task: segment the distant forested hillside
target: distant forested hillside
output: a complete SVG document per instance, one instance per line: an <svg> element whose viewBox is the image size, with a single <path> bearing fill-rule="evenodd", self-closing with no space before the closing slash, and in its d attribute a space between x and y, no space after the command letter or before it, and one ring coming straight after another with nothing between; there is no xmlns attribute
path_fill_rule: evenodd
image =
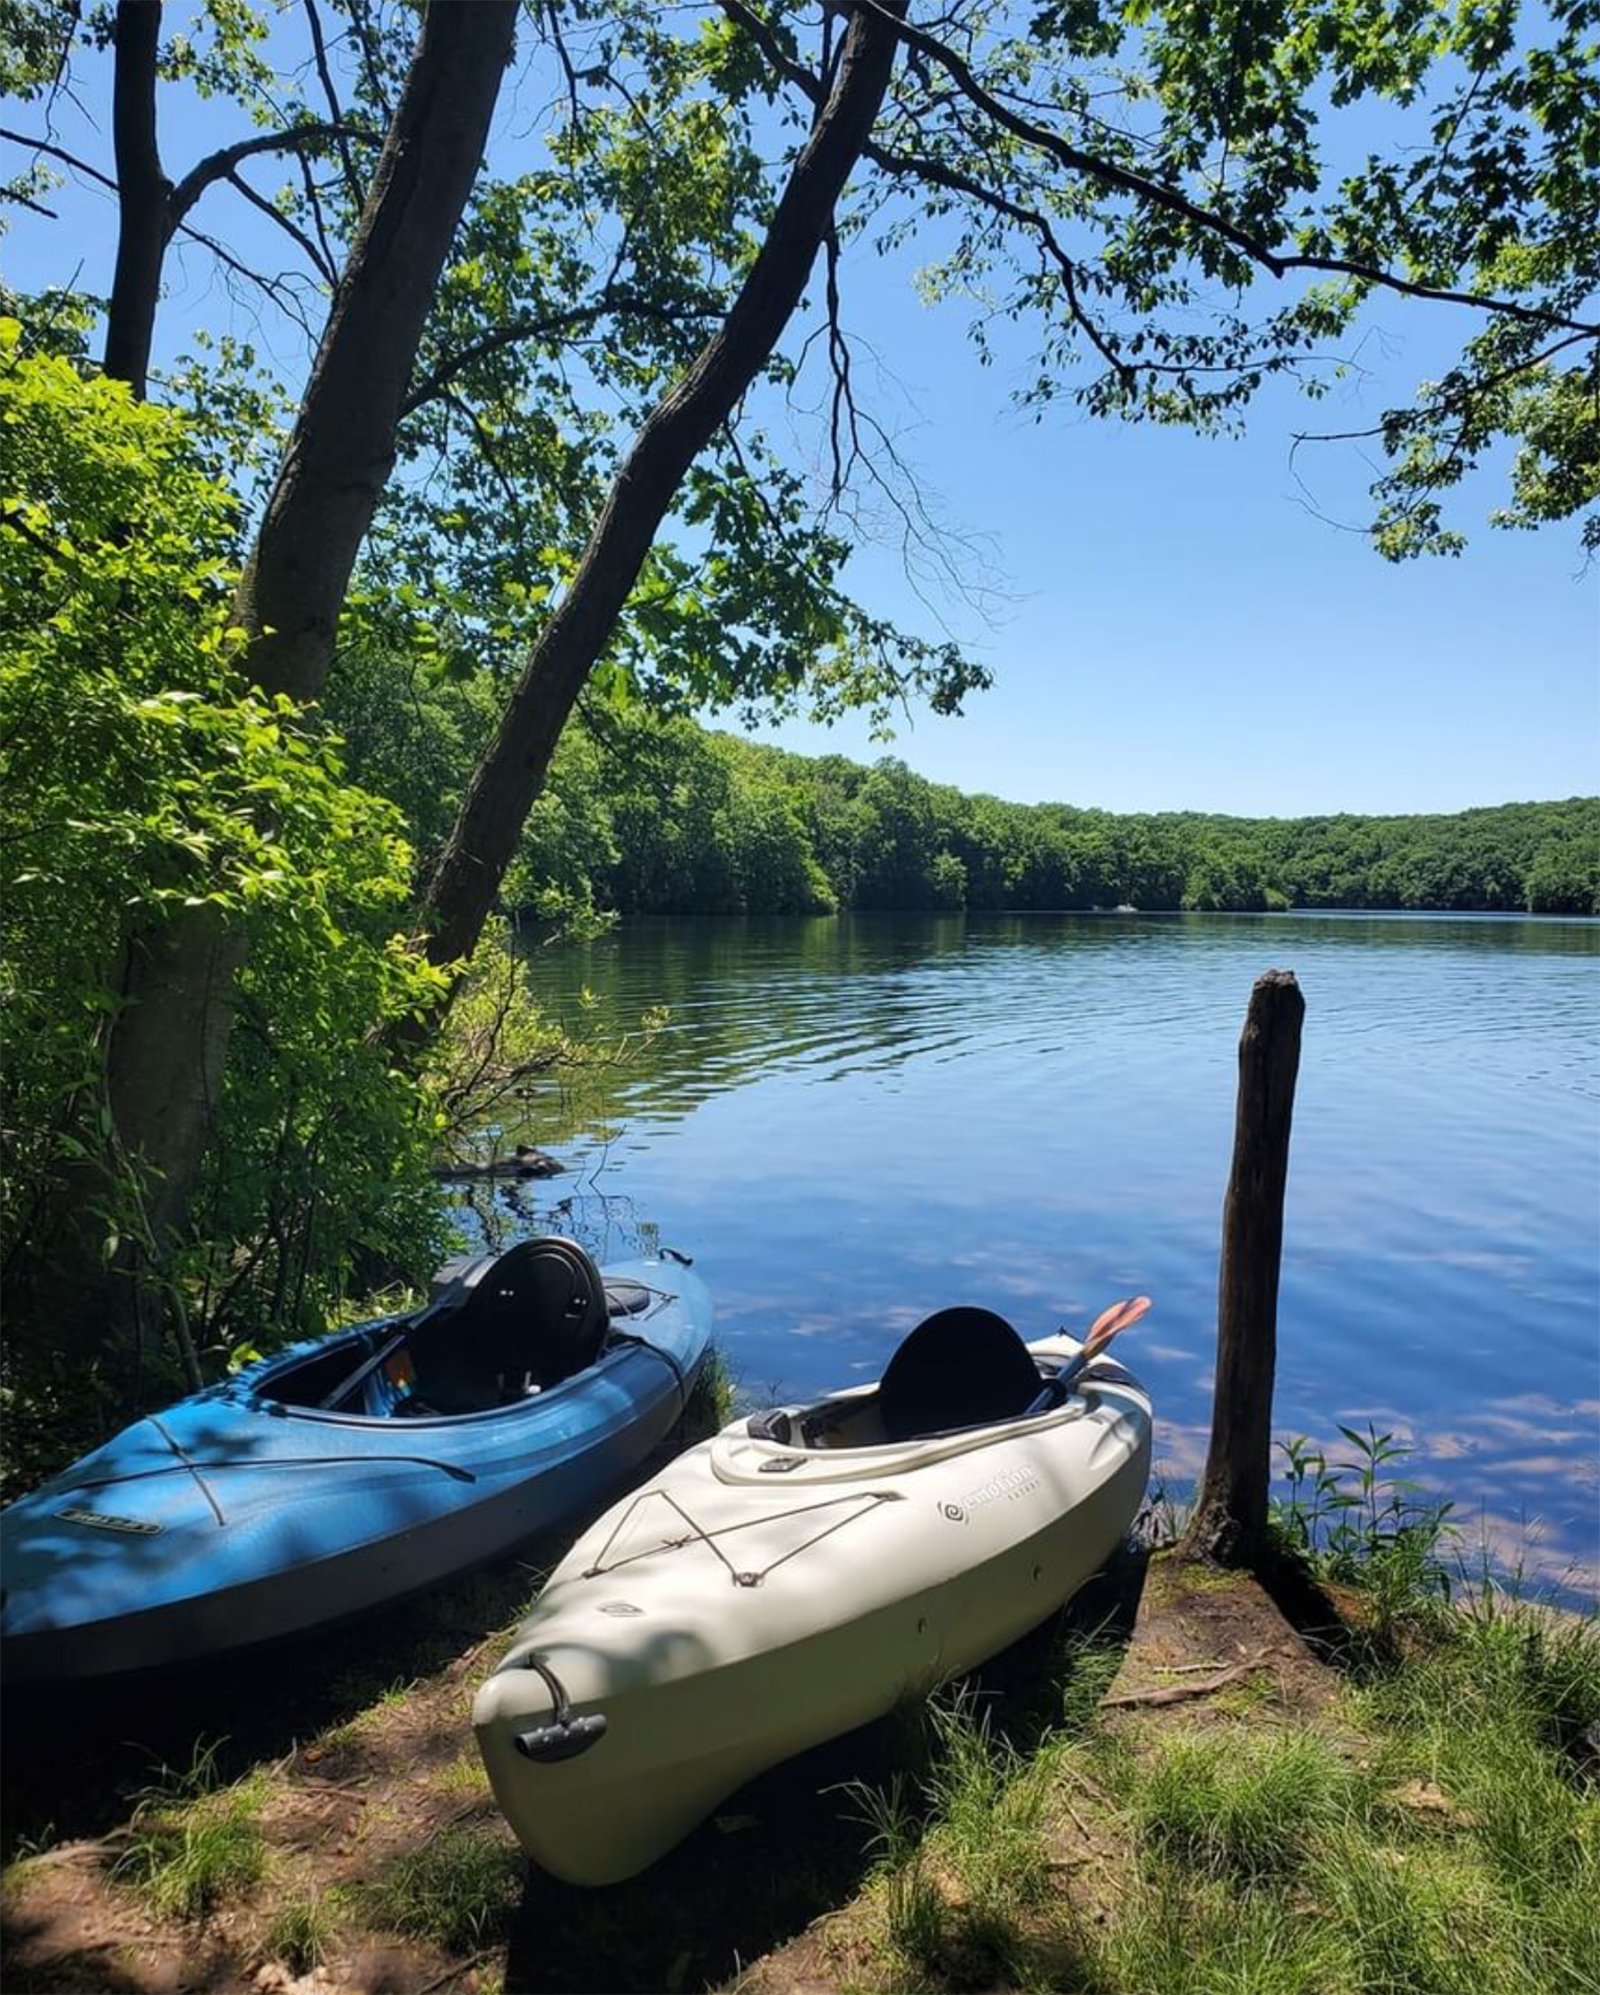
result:
<svg viewBox="0 0 1600 1995"><path fill-rule="evenodd" d="M648 712L607 707L569 725L506 886L510 905L549 912L587 906L627 913L827 912L837 909L1082 909L1130 904L1142 909L1274 911L1293 907L1600 913L1600 798L1502 805L1452 815L1246 819L1196 813L1118 814L1063 804L1021 805L928 782L893 758L866 767L841 757L801 758ZM490 708L482 684L411 686L394 670L349 659L332 691L330 714L347 735L354 775L406 809L424 866L442 838Z"/></svg>

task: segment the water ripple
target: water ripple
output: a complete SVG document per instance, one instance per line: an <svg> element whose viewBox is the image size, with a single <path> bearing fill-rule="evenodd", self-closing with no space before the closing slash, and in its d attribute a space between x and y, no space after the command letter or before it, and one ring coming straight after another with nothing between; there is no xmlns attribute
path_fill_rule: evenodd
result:
<svg viewBox="0 0 1600 1995"><path fill-rule="evenodd" d="M586 986L619 1033L662 1002L672 1018L644 1056L534 1107L536 1139L564 1144L579 1173L551 1187L570 1203L559 1220L616 1249L650 1229L695 1253L715 1286L723 1336L748 1382L801 1390L874 1369L917 1315L949 1301L991 1299L1034 1335L1137 1285L1158 1298L1140 1361L1158 1395L1166 1446L1205 1427L1221 1195L1229 1158L1237 1039L1252 982L1265 967L1294 967L1308 1001L1285 1240L1277 1427L1326 1436L1340 1419L1393 1418L1414 1440L1417 1468L1505 1549L1527 1518L1540 1573L1600 1566L1595 1480L1600 1359L1600 923L1449 918L932 916L635 923L582 950L539 952L529 976L551 1012L575 1018Z"/></svg>

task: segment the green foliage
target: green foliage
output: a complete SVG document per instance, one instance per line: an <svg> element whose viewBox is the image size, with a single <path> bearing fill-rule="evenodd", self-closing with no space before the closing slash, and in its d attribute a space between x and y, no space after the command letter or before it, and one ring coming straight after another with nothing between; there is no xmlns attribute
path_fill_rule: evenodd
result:
<svg viewBox="0 0 1600 1995"><path fill-rule="evenodd" d="M1018 399L1037 410L1062 397L1098 415L1235 432L1263 383L1288 378L1317 399L1360 370L1351 334L1404 297L1429 297L1463 329L1455 363L1365 430L1390 461L1373 486L1372 545L1388 559L1459 551L1464 537L1445 510L1458 485L1510 440L1512 504L1490 515L1498 526L1583 518L1584 546L1600 546L1600 431L1596 404L1600 103L1594 9L1583 0L1457 8L1439 0L1382 8L1357 0L1281 0L1197 10L1179 0L1070 0L1034 9L1025 36L982 9L983 35L943 31L970 59L965 76L935 48L900 76L882 143L943 167L923 196L950 244L922 280L931 296L983 300L972 334L986 359L1005 320L1025 325L1038 355ZM1004 127L987 161L972 126L984 114Z"/></svg>
<svg viewBox="0 0 1600 1995"><path fill-rule="evenodd" d="M378 1253L419 1279L443 1241L426 1174L433 1125L422 1094L394 1072L382 1029L434 1002L442 984L404 941L412 859L397 809L351 784L337 741L283 698L268 703L241 684L230 662L238 635L227 627L237 517L231 497L205 473L212 440L170 411L134 402L118 383L82 379L64 359L21 356L20 328L0 327L0 693L6 709L4 891L6 1153L5 1232L14 1242L100 1158L94 1181L108 1254L124 1238L146 1245L140 1172L116 1152L101 1070L118 1011L127 940L177 909L207 908L252 945L238 989L239 1021L192 1240L163 1273L188 1292L220 1360L238 1339L317 1324L359 1253Z"/></svg>
<svg viewBox="0 0 1600 1995"><path fill-rule="evenodd" d="M1061 805L1018 805L928 782L892 758L867 768L840 757L804 758L706 731L630 700L590 706L563 734L546 791L535 806L505 889L506 903L549 920L592 909L622 913L820 913L841 909L1082 909L1130 904L1145 909L1266 911L1291 907L1600 912L1600 798L1511 805L1444 816L1254 820L1185 813L1122 815ZM419 843L439 834L438 797L470 771L469 737L483 709L468 683L435 680L396 657L365 667L384 692L353 696L343 678L329 697L361 780L402 802Z"/></svg>
<svg viewBox="0 0 1600 1995"><path fill-rule="evenodd" d="M25 101L44 91L59 74L65 62L78 11L63 0L0 0L0 94Z"/></svg>
<svg viewBox="0 0 1600 1995"><path fill-rule="evenodd" d="M472 958L458 978L449 1016L427 1050L424 1079L437 1144L450 1155L459 1155L480 1131L519 1117L537 1077L558 1064L582 1059L582 1049L572 1037L546 1020L533 1003L506 922L490 921Z"/></svg>
<svg viewBox="0 0 1600 1995"><path fill-rule="evenodd" d="M1357 1587L1368 1597L1377 1639L1390 1642L1404 1626L1450 1596L1449 1574L1439 1555L1442 1543L1451 1534L1449 1501L1422 1498L1419 1485L1392 1472L1411 1452L1390 1433L1379 1434L1370 1421L1365 1434L1340 1424L1339 1431L1353 1451L1354 1460L1335 1463L1303 1436L1278 1443L1286 1459L1285 1494L1273 1499L1271 1523L1280 1548L1315 1575Z"/></svg>

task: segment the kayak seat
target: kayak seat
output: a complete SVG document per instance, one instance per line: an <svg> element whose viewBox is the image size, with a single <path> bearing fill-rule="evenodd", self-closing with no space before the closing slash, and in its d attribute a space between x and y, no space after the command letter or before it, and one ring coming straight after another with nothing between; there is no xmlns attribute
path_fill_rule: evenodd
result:
<svg viewBox="0 0 1600 1995"><path fill-rule="evenodd" d="M502 1255L476 1281L461 1304L421 1328L409 1344L417 1402L442 1414L477 1412L520 1399L532 1388L547 1389L596 1362L610 1326L603 1279L589 1255L573 1241L554 1237L521 1242Z"/></svg>
<svg viewBox="0 0 1600 1995"><path fill-rule="evenodd" d="M994 1311L974 1306L956 1306L936 1312L911 1331L894 1353L883 1375L877 1397L885 1437L892 1444L1023 1417L1040 1397L1042 1382L1038 1366L1017 1331Z"/></svg>

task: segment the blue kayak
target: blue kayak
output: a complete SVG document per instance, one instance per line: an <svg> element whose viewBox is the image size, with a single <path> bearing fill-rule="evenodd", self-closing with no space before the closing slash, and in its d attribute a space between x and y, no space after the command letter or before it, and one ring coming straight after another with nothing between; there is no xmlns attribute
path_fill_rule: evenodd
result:
<svg viewBox="0 0 1600 1995"><path fill-rule="evenodd" d="M430 1307L297 1345L133 1425L0 1514L0 1663L7 1683L74 1681L193 1661L294 1634L400 1598L492 1558L613 1495L679 1421L709 1342L712 1306L704 1285L681 1260L641 1258L599 1271L582 1249L565 1240L537 1240L442 1271Z"/></svg>

